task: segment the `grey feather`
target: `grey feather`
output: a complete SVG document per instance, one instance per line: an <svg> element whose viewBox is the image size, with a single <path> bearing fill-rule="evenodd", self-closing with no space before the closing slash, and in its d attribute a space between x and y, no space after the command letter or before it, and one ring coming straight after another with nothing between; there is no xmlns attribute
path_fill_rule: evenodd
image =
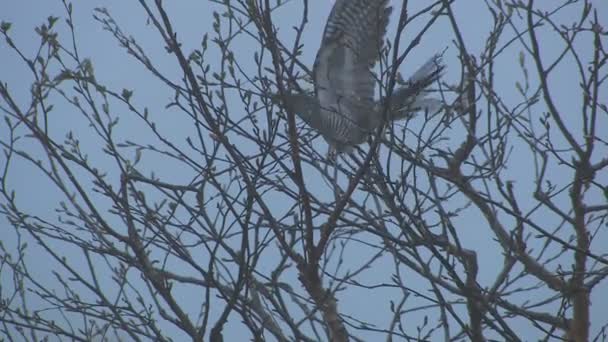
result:
<svg viewBox="0 0 608 342"><path fill-rule="evenodd" d="M383 102L374 101L376 79L371 70L379 59L391 9L388 5L388 0L337 0L331 12L324 31L322 42L317 54L313 70L314 96L306 94L287 94L284 103L309 125L320 132L331 148L340 152L348 152L356 145L363 143L367 138L381 123ZM399 120L409 117L413 112L423 110L435 111L441 107L441 101L427 97L429 86L437 81L443 69L440 56L434 56L417 70L402 87L396 89L391 99L389 120Z"/></svg>

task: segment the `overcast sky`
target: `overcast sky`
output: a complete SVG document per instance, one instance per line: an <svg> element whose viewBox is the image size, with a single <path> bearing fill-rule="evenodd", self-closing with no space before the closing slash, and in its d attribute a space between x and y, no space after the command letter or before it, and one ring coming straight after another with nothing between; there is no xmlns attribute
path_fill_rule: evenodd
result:
<svg viewBox="0 0 608 342"><path fill-rule="evenodd" d="M136 1L110 1L88 0L73 3L78 45L82 56L92 58L96 76L102 83L117 88L135 89L134 100L160 112L171 99L174 92L164 87L141 66L121 50L113 37L101 29L101 25L92 19L94 7L107 7L125 31L136 39L163 70L177 81L181 76L174 57L167 53L153 26L147 24L144 12ZM0 20L13 22L11 33L14 40L23 50L33 54L40 40L33 29L51 15L65 18L65 13L61 1L43 1L22 0L18 1L3 1L0 5ZM204 34L212 31L212 10L221 11L221 6L205 1L180 1L166 2L176 31L185 51L190 51L199 46ZM18 161L13 168L10 184L18 193L18 204L40 215L54 218L57 192L32 167ZM431 29L401 68L402 73L407 76L431 56L446 49L445 60L447 65L446 80L453 83L459 82L460 70L451 36L447 35L449 23L443 18ZM486 11L479 11L479 1L456 1L455 11L470 50L477 53L483 49L492 22ZM490 235L480 234L474 217L463 223L462 229L471 229L471 234L464 234L464 245L479 252L480 282L495 277L494 271L501 267L500 252ZM23 62L2 42L0 46L0 80L8 84L23 107L28 103L31 76ZM322 31L333 1L317 0L310 2L310 24L304 35L304 47L302 61L312 67ZM521 47L515 47L498 59L497 80L499 89L512 89L503 94L507 102L513 103L519 100L515 91L515 82L522 79L517 61ZM578 77L574 68L566 68L551 80L556 84L554 95L560 108L574 112L580 109L580 104L572 100L572 87L567 86ZM189 118L158 114L157 124L178 143L185 144L185 137L196 134L189 128ZM293 39L294 18L299 18L298 5L293 1L274 13L274 23L279 29L279 38L286 43ZM190 175L150 157L144 161L142 168L151 170L168 181L177 182L184 178L191 179ZM74 117L75 113L59 111L52 127L59 138L69 130L86 130L87 126ZM364 311L375 303L373 298L360 298L357 292L343 294L340 302L344 311ZM135 122L126 117L120 127L125 137L142 142L154 141L149 132L136 129ZM256 46L253 40L244 39L239 44L238 58L245 66L254 67L253 56ZM608 311L604 298L596 296L591 310L594 322L605 322ZM510 165L509 172L513 180L525 179L530 171L525 162ZM40 272L41 278L52 276L44 257L31 256L33 270ZM0 235L3 241L10 246L15 237L5 218L0 216ZM551 45L555 38L547 37L543 42L547 55L551 55L559 47ZM608 1L591 1L601 8L601 17L608 18ZM244 336L237 331L226 331L225 341L236 341ZM95 150L95 142L84 139L81 143L91 151ZM426 1L409 1L414 8L426 5ZM607 233L598 243L608 247ZM389 37L395 32L395 22L390 22ZM0 135L7 133L6 127L3 121L0 125ZM78 259L78 251L71 251L67 255ZM381 316L371 314L369 320L382 320ZM65 34L65 27L62 23L58 32ZM420 21L411 28L419 28L425 21ZM403 38L403 44L409 43L407 33ZM604 181L608 181L608 175L601 175ZM374 278L373 270L366 277ZM102 160L104 156L91 156ZM558 178L569 175L554 175ZM310 187L316 187L313 180Z"/></svg>

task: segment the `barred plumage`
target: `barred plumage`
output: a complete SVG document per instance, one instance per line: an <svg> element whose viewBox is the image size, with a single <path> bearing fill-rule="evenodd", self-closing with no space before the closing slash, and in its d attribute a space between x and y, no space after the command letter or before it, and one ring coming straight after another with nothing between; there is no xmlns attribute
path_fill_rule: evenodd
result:
<svg viewBox="0 0 608 342"><path fill-rule="evenodd" d="M290 106L305 121L320 132L332 149L342 152L349 152L353 146L364 142L369 134L381 124L380 104L374 101L375 78L371 69L378 61L383 45L384 36L392 8L388 6L388 0L337 0L332 9L323 34L322 42L316 57L313 73L315 97L302 94L289 94L285 104ZM425 98L424 89L438 79L443 68L440 57L435 56L415 73L406 86L394 92L407 98L393 98L390 119L399 119L407 117L413 110L435 110L440 104L439 100Z"/></svg>

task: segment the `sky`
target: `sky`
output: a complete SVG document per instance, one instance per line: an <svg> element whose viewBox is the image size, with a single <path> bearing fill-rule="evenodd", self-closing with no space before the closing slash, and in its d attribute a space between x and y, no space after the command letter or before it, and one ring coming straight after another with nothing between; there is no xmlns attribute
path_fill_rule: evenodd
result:
<svg viewBox="0 0 608 342"><path fill-rule="evenodd" d="M181 77L172 55L167 53L153 26L148 23L141 7L136 1L107 1L92 0L74 3L74 16L77 29L77 42L82 56L92 58L96 76L103 83L116 88L134 89L133 100L155 110L155 119L160 130L169 135L177 146L186 146L185 137L194 134L188 127L190 119L164 107L172 98L173 92L160 84L149 72L120 49L115 39L101 28L101 24L92 19L95 7L106 7L128 35L132 35L154 60L160 69L177 81ZM39 40L33 28L46 20L50 14L63 18L65 14L61 1L3 1L0 5L0 20L12 22L11 35L23 50L34 53ZM212 30L213 10L221 11L221 6L210 1L181 1L168 4L169 14L186 52L199 47L204 34ZM16 162L11 171L10 186L17 190L19 205L42 216L55 217L55 200L60 194L26 162ZM445 57L447 69L444 77L454 83L458 81L460 74L452 37L444 33L450 29L447 20L440 20L424 37L401 67L402 74L408 75L431 56L446 49ZM456 1L455 12L469 49L477 53L484 48L485 38L491 26L491 20L486 11L479 11L478 2ZM30 94L28 69L2 41L0 48L0 80L8 84L22 107L26 105ZM480 268L480 281L492 279L501 259L491 235L476 234L475 218L470 218L462 224L463 229L471 229L471 234L463 234L463 245L474 247L479 254ZM309 66L313 64L325 21L330 11L333 1L310 1L309 25L303 36L305 46L301 60ZM514 102L518 100L514 85L522 77L517 62L520 48L513 48L498 59L497 88L504 87L514 90L504 93L506 102ZM565 67L552 81L558 106L574 113L581 107L572 98L572 80L576 78L576 69ZM294 18L299 17L297 1L292 1L276 12L273 17L281 41L288 42L294 39ZM152 156L142 162L142 169L154 170L155 174L168 182L179 182L194 177L190 170L179 170ZM60 137L69 131L87 132L87 124L74 113L59 113L50 128ZM122 116L119 134L144 144L156 142L150 131L136 129L138 121ZM365 295L352 290L344 294L340 302L345 311L364 311L367 306L374 305L374 298L360 299ZM253 53L256 49L256 43L250 39L243 39L239 44L238 58L245 68L254 68ZM510 176L524 186L531 169L523 163L514 162L509 171ZM40 249L32 247L31 271L40 273L41 280L53 276L47 264L36 262ZM559 49L558 40L547 34L542 41L547 57L556 54ZM98 140L85 138L80 141L85 151L99 151ZM592 317L605 318L608 311L605 305L592 305ZM600 18L608 18L608 2L592 1L600 11ZM10 247L15 238L13 234L0 231L3 243ZM237 340L243 336L239 331L227 331L226 340ZM384 270L372 270L365 276L372 280ZM415 9L423 6L428 2L420 0L409 2ZM78 258L78 250L65 249L66 255ZM395 35L394 19L389 27L388 37ZM99 154L90 156L102 163L106 156ZM608 247L607 233L598 242ZM7 227L6 218L0 216L0 227ZM0 126L0 135L7 133L3 122ZM567 23L571 13L560 14ZM572 125L578 124L574 116L567 121ZM369 320L382 320L379 316L371 314ZM599 175L601 181L608 182L608 175ZM569 175L555 174L554 178L559 179ZM407 33L403 39L403 44L409 43ZM419 28L425 21L421 21L412 27ZM31 143L26 140L21 147L26 147ZM356 260L357 253L353 251L352 260ZM278 200L275 204L279 208L282 204ZM521 330L524 337L527 330ZM312 180L311 187L317 186ZM191 310L198 308L193 304Z"/></svg>

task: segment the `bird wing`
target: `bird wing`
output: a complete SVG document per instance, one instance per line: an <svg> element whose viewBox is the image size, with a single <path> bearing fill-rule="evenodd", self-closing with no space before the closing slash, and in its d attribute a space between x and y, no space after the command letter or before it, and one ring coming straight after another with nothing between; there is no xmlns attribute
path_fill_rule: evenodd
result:
<svg viewBox="0 0 608 342"><path fill-rule="evenodd" d="M322 42L315 61L314 72L315 91L321 107L323 111L336 113L350 120L353 124L366 127L367 120L366 116L373 115L373 101L375 82L371 69L379 58L391 9L388 5L388 0L337 0L331 12L324 31Z"/></svg>
<svg viewBox="0 0 608 342"><path fill-rule="evenodd" d="M431 113L435 112L441 108L443 102L439 99L427 97L430 85L438 81L442 74L445 67L443 63L441 55L435 55L424 64L405 82L403 86L395 90L391 98L391 120L399 120L407 118L417 111L427 111Z"/></svg>

